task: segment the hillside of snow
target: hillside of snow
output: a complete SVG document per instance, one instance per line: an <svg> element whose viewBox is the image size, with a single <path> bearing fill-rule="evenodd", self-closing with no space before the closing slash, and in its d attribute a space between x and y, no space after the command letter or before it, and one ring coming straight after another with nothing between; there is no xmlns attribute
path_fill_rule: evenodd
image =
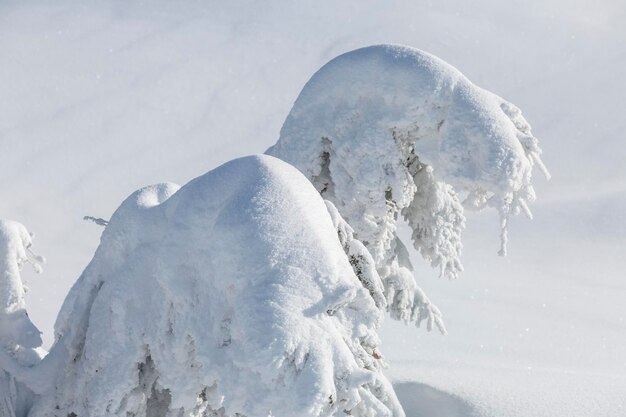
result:
<svg viewBox="0 0 626 417"><path fill-rule="evenodd" d="M462 259L465 270L457 280L436 279L437 273L413 253L412 259L420 284L444 314L448 337L385 320L381 351L390 365L387 371L409 416L624 416L626 383L626 284L622 276L626 266L626 149L621 142L626 123L621 113L626 106L626 49L625 6L620 0L500 2L494 0L429 2L367 1L297 3L283 2L108 2L65 0L56 1L0 2L0 217L18 220L36 234L37 250L49 260L42 276L24 270L31 291L27 296L30 318L42 332L47 347L53 342L53 323L65 296L93 255L103 229L81 219L86 215L109 219L123 197L146 184L168 181L183 183L231 159L263 151L276 142L280 129L305 82L324 64L337 55L362 46L387 42L410 45L431 53L452 64L475 83L519 106L540 140L553 180L535 182L538 199L533 208L534 220L514 219L509 226L509 255L498 258L499 226L496 212L468 215ZM410 241L408 229L400 229L402 240Z"/></svg>

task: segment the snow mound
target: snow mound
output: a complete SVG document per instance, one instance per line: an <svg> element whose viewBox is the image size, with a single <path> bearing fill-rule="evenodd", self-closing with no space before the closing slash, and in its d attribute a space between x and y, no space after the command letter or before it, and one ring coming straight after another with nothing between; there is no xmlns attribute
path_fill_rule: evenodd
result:
<svg viewBox="0 0 626 417"><path fill-rule="evenodd" d="M42 397L30 414L34 416L71 415L85 416L126 415L245 416L329 416L349 414L356 416L404 416L390 384L382 375L376 330L382 315L366 288L358 280L339 241L335 223L321 197L307 179L290 165L269 156L253 156L231 161L179 188L171 183L147 187L132 194L111 217L94 257L67 297L56 325L56 341L47 360L57 363L55 387Z"/></svg>
<svg viewBox="0 0 626 417"><path fill-rule="evenodd" d="M351 51L332 60L315 73L302 90L282 128L279 140L267 153L289 162L306 175L323 197L332 202L373 256L386 288L389 308L394 317L407 321L428 320L430 327L436 323L444 332L440 314L414 283L406 250L396 233L397 217L403 216L411 228L414 247L444 276L455 278L461 271L461 235L465 225L464 208L480 209L487 206L495 207L501 213L502 231L501 255L506 253L506 227L509 216L522 211L531 216L527 203L536 199L532 184L532 168L536 164L548 175L540 159L541 151L529 125L515 106L492 93L473 84L457 70L443 61L425 52L405 46L379 45Z"/></svg>

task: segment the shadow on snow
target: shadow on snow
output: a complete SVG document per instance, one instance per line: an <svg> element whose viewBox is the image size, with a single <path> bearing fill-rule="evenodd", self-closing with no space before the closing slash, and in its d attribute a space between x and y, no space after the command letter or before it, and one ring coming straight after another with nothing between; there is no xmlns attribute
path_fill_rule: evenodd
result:
<svg viewBox="0 0 626 417"><path fill-rule="evenodd" d="M425 384L414 382L400 382L394 384L394 389L400 402L404 409L407 417L475 417L476 415L472 406L462 399L452 394L437 389Z"/></svg>

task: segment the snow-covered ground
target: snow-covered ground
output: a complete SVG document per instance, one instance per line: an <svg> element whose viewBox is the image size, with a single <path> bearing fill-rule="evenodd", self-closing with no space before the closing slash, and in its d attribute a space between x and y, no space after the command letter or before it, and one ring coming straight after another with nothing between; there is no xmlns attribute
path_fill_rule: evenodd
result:
<svg viewBox="0 0 626 417"><path fill-rule="evenodd" d="M626 107L626 5L621 1L478 1L403 2L399 1L241 2L11 1L0 2L0 217L18 220L36 233L35 248L49 260L41 277L25 272L31 291L27 298L31 319L44 333L45 343L52 343L52 325L64 296L94 253L102 228L82 220L84 215L108 218L127 194L145 185L165 181L182 183L242 154L261 153L277 140L280 128L302 86L319 67L338 54L362 46L387 42L407 44L433 53L457 67L475 83L510 100L521 108L544 148L544 160L554 177L550 183L538 178L533 222L518 218L510 225L509 257L498 258L498 219L494 211L469 216L465 235L464 272L455 282L435 278L437 273L414 256L419 283L444 313L449 335L430 334L388 320L382 333L384 355L408 416L626 416L626 284L622 275L626 267L626 149L621 142L626 123L622 113Z"/></svg>

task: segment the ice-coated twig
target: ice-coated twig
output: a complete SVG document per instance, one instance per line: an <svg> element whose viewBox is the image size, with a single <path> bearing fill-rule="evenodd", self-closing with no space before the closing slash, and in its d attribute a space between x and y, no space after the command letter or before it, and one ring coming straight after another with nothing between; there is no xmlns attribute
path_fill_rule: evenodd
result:
<svg viewBox="0 0 626 417"><path fill-rule="evenodd" d="M90 216L85 216L84 215L83 220L87 221L91 221L100 226L106 227L108 225L109 221L106 220L101 218L97 218Z"/></svg>

